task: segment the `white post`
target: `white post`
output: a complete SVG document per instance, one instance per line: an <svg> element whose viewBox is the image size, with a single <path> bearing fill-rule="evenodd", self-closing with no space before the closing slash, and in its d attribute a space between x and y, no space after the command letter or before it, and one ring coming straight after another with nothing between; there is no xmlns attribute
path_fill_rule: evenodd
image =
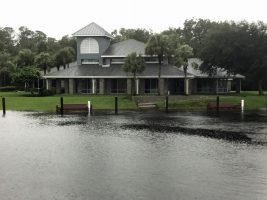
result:
<svg viewBox="0 0 267 200"><path fill-rule="evenodd" d="M95 94L95 79L93 77L92 82L92 93Z"/></svg>
<svg viewBox="0 0 267 200"><path fill-rule="evenodd" d="M50 89L49 88L48 83L49 85L49 82L47 78L46 80L46 90Z"/></svg>
<svg viewBox="0 0 267 200"><path fill-rule="evenodd" d="M92 102L88 101L88 115L90 115L91 111L91 103Z"/></svg>
<svg viewBox="0 0 267 200"><path fill-rule="evenodd" d="M241 110L243 113L244 109L244 100L241 100Z"/></svg>
<svg viewBox="0 0 267 200"><path fill-rule="evenodd" d="M136 82L136 95L140 94L139 93L139 79L137 79Z"/></svg>

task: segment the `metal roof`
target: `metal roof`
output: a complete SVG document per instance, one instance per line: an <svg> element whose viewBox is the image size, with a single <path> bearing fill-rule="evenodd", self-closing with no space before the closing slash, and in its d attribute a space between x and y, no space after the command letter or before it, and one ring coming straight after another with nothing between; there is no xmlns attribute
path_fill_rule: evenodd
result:
<svg viewBox="0 0 267 200"><path fill-rule="evenodd" d="M120 55L121 56L126 56L134 52L135 52L138 54L144 55L145 53L145 48L146 44L142 42L133 39L129 39L124 41L123 41L116 43L115 43L111 45L110 46L103 55L103 57L108 56Z"/></svg>
<svg viewBox="0 0 267 200"><path fill-rule="evenodd" d="M72 34L72 35L77 37L82 36L102 36L110 38L113 38L113 36L101 27L94 22L91 23L83 28Z"/></svg>
<svg viewBox="0 0 267 200"><path fill-rule="evenodd" d="M103 67L99 65L79 65L55 72L49 73L44 76L44 78L131 78L133 77L132 73L127 73L123 71L122 66L123 65L118 64L114 64L109 67ZM183 70L177 68L177 67L170 65L162 65L161 72L161 77L164 78L183 78L184 74ZM158 78L158 64L146 64L146 66L145 70L141 74L137 74L137 77L142 78ZM193 76L192 75L188 73L186 77L193 78Z"/></svg>
<svg viewBox="0 0 267 200"><path fill-rule="evenodd" d="M211 77L206 73L201 72L198 68L193 67L194 63L198 65L199 66L204 62L198 58L190 58L188 61L188 67L187 72L193 75L197 78L245 78L245 76L238 74L235 75L231 74L229 75L224 69L220 68L217 69L217 74Z"/></svg>

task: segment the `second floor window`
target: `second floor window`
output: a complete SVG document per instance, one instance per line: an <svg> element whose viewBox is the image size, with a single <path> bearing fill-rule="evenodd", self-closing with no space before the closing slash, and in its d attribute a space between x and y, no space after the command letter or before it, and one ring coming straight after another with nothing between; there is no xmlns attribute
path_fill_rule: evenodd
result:
<svg viewBox="0 0 267 200"><path fill-rule="evenodd" d="M98 53L99 53L99 46L97 40L96 40L92 38L85 38L87 39L83 39L80 45L80 53L83 54Z"/></svg>

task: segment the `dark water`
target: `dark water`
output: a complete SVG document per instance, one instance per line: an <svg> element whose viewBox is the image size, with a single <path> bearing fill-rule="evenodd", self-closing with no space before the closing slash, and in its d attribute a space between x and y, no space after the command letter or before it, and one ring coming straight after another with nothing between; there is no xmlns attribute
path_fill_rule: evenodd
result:
<svg viewBox="0 0 267 200"><path fill-rule="evenodd" d="M133 199L173 200L180 199L249 199L267 199L267 114L260 115L233 113L219 116L196 113L165 114L159 113L152 113L138 114L126 113L118 116L110 115L85 116L71 115L62 117L54 115L18 112L8 112L6 116L0 119L0 200L15 200L19 199L32 200L65 200L76 199L80 200Z"/></svg>

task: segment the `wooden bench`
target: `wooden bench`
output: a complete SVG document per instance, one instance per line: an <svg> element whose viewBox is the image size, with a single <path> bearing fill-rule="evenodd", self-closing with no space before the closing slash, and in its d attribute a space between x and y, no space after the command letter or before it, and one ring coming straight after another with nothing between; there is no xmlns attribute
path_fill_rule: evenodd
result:
<svg viewBox="0 0 267 200"><path fill-rule="evenodd" d="M157 109L158 108L157 104L149 102L140 102L137 104L138 108L143 109Z"/></svg>
<svg viewBox="0 0 267 200"><path fill-rule="evenodd" d="M69 112L88 112L88 105L86 104L63 104L63 111L64 113ZM56 108L56 112L59 113L60 113L61 107L57 105Z"/></svg>
<svg viewBox="0 0 267 200"><path fill-rule="evenodd" d="M241 110L241 105L235 104L223 103L219 103L219 109L224 110ZM207 109L210 110L216 110L217 108L217 103L215 102L209 102L207 105Z"/></svg>

